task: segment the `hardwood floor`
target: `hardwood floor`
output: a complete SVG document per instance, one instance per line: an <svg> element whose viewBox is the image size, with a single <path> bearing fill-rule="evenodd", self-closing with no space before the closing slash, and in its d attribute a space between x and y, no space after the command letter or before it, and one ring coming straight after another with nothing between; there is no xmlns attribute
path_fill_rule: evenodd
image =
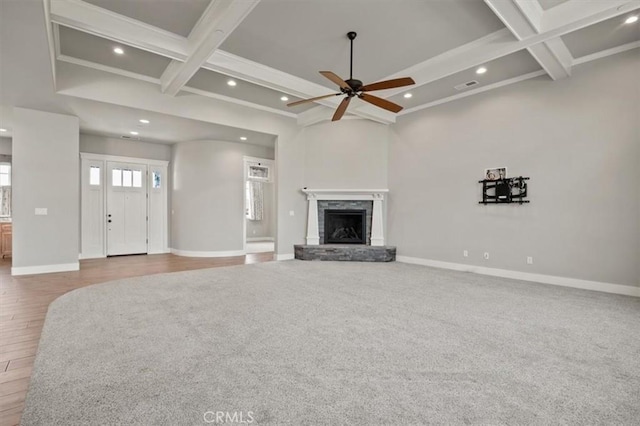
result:
<svg viewBox="0 0 640 426"><path fill-rule="evenodd" d="M10 272L11 259L0 259L0 425L13 426L19 424L28 387L39 339L49 304L59 296L74 289L89 285L123 278L162 273L273 261L273 253L257 253L244 256L224 258L192 258L175 256L170 254L127 256L87 260L80 261L81 271L13 277Z"/></svg>

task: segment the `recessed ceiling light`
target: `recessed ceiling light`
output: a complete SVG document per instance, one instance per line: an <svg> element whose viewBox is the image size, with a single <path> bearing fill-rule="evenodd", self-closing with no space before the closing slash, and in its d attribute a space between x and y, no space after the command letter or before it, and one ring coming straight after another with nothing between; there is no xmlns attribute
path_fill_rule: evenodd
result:
<svg viewBox="0 0 640 426"><path fill-rule="evenodd" d="M148 124L151 122L148 120L144 119L140 119L139 122L144 124Z"/></svg>
<svg viewBox="0 0 640 426"><path fill-rule="evenodd" d="M124 50L120 47L116 47L112 50L117 54L120 55L124 54Z"/></svg>
<svg viewBox="0 0 640 426"><path fill-rule="evenodd" d="M477 75L478 74L483 74L487 72L487 68L485 67L481 67L476 70Z"/></svg>
<svg viewBox="0 0 640 426"><path fill-rule="evenodd" d="M638 16L636 15L634 15L629 17L625 20L626 25L627 24L629 24L634 23L638 21Z"/></svg>
<svg viewBox="0 0 640 426"><path fill-rule="evenodd" d="M232 80L228 80L227 83L229 86L233 87L237 85L236 81Z"/></svg>
<svg viewBox="0 0 640 426"><path fill-rule="evenodd" d="M287 101L290 99L286 96L283 96L279 99L282 101Z"/></svg>
<svg viewBox="0 0 640 426"><path fill-rule="evenodd" d="M135 131L130 131L130 134L133 135L138 135L139 133Z"/></svg>
<svg viewBox="0 0 640 426"><path fill-rule="evenodd" d="M7 130L8 129L2 128L0 128L0 132L6 132Z"/></svg>
<svg viewBox="0 0 640 426"><path fill-rule="evenodd" d="M241 135L240 140L245 141L247 140L247 137L243 136L242 137Z"/></svg>
<svg viewBox="0 0 640 426"><path fill-rule="evenodd" d="M404 96L404 98L408 98L407 99L412 97L412 94L410 93L405 93Z"/></svg>

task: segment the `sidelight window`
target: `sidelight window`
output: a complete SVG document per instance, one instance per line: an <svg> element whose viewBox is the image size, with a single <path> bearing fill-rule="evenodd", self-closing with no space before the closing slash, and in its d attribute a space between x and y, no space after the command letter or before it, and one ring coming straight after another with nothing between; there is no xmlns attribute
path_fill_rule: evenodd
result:
<svg viewBox="0 0 640 426"><path fill-rule="evenodd" d="M89 180L89 185L94 186L99 186L100 184L100 167L98 166L92 166L90 167Z"/></svg>

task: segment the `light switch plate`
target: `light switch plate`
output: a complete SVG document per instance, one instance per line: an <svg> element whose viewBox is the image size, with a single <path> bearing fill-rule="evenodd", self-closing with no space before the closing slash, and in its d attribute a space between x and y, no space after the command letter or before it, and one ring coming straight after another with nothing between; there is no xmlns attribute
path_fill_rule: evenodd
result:
<svg viewBox="0 0 640 426"><path fill-rule="evenodd" d="M35 208L35 215L48 215L48 209L46 208Z"/></svg>

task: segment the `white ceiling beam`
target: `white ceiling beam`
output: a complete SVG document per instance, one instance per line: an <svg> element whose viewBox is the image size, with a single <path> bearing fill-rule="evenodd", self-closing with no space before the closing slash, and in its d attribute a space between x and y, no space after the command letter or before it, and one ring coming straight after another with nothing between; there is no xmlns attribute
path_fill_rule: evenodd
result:
<svg viewBox="0 0 640 426"><path fill-rule="evenodd" d="M540 26L541 16L536 16L535 7L531 4L536 4L540 7L536 0L527 2L527 6L519 4L517 0L484 0L487 5L511 32L518 40L537 34ZM524 13L523 9L528 11Z"/></svg>
<svg viewBox="0 0 640 426"><path fill-rule="evenodd" d="M540 33L541 23L544 12L538 0L513 0L522 13L536 33Z"/></svg>
<svg viewBox="0 0 640 426"><path fill-rule="evenodd" d="M56 54L56 37L50 16L50 4L48 0L43 0L43 4L44 8L47 38L49 57L51 65L52 76L53 82L53 88L55 92L56 90L57 81L56 74L56 60L55 62Z"/></svg>
<svg viewBox="0 0 640 426"><path fill-rule="evenodd" d="M188 38L189 55L184 62L173 61L165 70L161 78L161 90L168 95L175 96L231 33L261 0L212 0L194 28Z"/></svg>
<svg viewBox="0 0 640 426"><path fill-rule="evenodd" d="M542 20L545 13L537 0L485 0L485 2L519 41L539 34ZM560 38L556 38L533 46L527 49L553 80L569 77L571 73L572 56Z"/></svg>
<svg viewBox="0 0 640 426"><path fill-rule="evenodd" d="M127 45L177 60L184 60L188 53L188 42L186 38L110 11L79 0L50 0L51 9L50 13L51 21L55 23L119 42Z"/></svg>
<svg viewBox="0 0 640 426"><path fill-rule="evenodd" d="M530 53L553 80L558 80L570 76L573 62L573 57L561 38L558 37L527 48Z"/></svg>

